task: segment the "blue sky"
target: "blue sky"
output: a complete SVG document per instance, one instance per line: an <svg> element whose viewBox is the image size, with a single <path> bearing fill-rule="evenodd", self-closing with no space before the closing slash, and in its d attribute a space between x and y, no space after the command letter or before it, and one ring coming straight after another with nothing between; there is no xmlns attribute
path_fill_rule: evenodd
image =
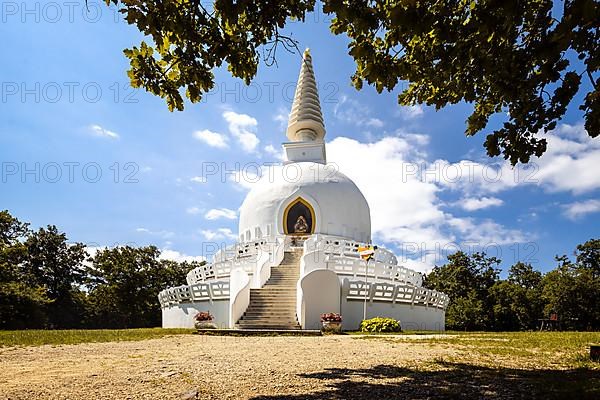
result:
<svg viewBox="0 0 600 400"><path fill-rule="evenodd" d="M204 255L208 243L231 243L237 232L238 209L250 185L236 180L237 175L250 177L260 163L279 162L287 118L300 65L300 56L279 52L278 67L262 65L251 88L230 77L225 70L216 71L216 88L201 104L186 104L186 111L170 113L162 99L129 87L125 72L129 66L121 50L139 43L141 35L103 4L93 3L87 15L80 4L38 2L2 2L0 31L4 56L0 70L2 85L0 104L0 160L2 164L0 207L36 227L54 223L73 240L87 243L90 247L123 244L155 244L174 259ZM312 52L327 130L328 158L357 183L371 205L374 241L399 253L405 264L423 270L443 261L444 251L459 247L465 250L483 249L503 259L505 267L521 259L544 271L554 267L554 254L571 254L577 244L598 236L600 213L598 162L600 158L600 140L587 137L582 126L582 113L573 105L556 131L549 134L550 151L529 170L513 170L500 159L487 159L482 147L485 133L466 139L462 131L471 107L463 103L437 112L427 107L398 107L395 92L379 95L369 87L357 92L349 84L355 66L346 51L347 39L329 34L327 16L311 14L305 23L291 23L286 31ZM205 175L215 165L226 176Z"/></svg>

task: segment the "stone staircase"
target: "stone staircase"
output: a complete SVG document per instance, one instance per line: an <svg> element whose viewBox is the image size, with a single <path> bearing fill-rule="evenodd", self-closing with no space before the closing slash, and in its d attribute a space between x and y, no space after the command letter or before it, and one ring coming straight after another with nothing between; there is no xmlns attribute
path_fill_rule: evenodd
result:
<svg viewBox="0 0 600 400"><path fill-rule="evenodd" d="M271 277L261 289L250 289L250 302L246 311L237 323L236 327L242 329L296 330L301 329L296 317L296 285L299 278L300 260L302 249L286 251L280 265L271 268Z"/></svg>

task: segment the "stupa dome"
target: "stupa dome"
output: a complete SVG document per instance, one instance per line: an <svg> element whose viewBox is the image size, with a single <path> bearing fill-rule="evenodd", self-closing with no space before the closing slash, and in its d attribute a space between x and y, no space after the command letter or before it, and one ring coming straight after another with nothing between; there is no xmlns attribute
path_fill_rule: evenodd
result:
<svg viewBox="0 0 600 400"><path fill-rule="evenodd" d="M370 211L367 201L356 185L333 165L311 162L296 162L274 167L263 175L248 194L241 207L239 225L240 242L287 234L318 233L349 238L362 242L369 242L371 233ZM308 226L294 229L301 215Z"/></svg>

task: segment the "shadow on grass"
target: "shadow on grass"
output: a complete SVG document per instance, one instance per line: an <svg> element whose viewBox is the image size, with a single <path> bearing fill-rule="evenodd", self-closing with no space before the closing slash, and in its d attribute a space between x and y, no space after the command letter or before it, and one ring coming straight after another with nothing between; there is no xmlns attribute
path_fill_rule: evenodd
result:
<svg viewBox="0 0 600 400"><path fill-rule="evenodd" d="M300 378L315 379L328 381L327 390L297 395L256 396L253 400L287 400L346 399L350 400L361 399L484 399L600 399L600 372L587 369L557 370L524 370L504 368L492 368L460 363L438 362L434 366L439 370L425 371L404 367L381 365L368 369L346 369L342 368L326 369L320 372L299 375Z"/></svg>

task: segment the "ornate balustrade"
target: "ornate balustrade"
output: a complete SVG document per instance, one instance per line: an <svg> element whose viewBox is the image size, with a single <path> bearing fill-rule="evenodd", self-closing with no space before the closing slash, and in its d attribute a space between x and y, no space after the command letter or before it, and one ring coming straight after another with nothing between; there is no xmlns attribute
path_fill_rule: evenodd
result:
<svg viewBox="0 0 600 400"><path fill-rule="evenodd" d="M375 280L388 280L394 282L405 282L418 286L422 285L422 275L418 272L402 266L397 265L397 259L395 255L389 251L383 248L378 248L375 253L373 260L370 261L367 268L365 261L361 259L358 250L359 247L366 246L366 244L332 236L318 235L314 235L305 242L304 247L304 254L308 254L312 252L321 252L326 255L325 260L327 267L342 276L351 276L355 278L365 277L366 272L367 278L371 278Z"/></svg>
<svg viewBox="0 0 600 400"><path fill-rule="evenodd" d="M357 300L364 301L366 295L367 301L376 301L407 304L414 306L418 306L433 307L445 310L449 302L449 298L445 294L433 290L402 283L366 282L363 280L355 280L345 279L342 286L342 296L349 300Z"/></svg>
<svg viewBox="0 0 600 400"><path fill-rule="evenodd" d="M190 285L186 285L168 288L160 292L158 296L161 307L163 308L182 303L200 301L204 301L225 300L229 299L230 291L229 280L225 281L219 281L201 282Z"/></svg>
<svg viewBox="0 0 600 400"><path fill-rule="evenodd" d="M283 255L283 242L275 243L261 240L256 242L240 243L222 250L215 254L214 262L197 267L188 272L186 279L187 285L168 288L159 293L159 300L162 308L173 305L188 302L214 300L230 299L230 278L232 271L239 269L251 277L255 274L258 264L262 266L265 262L265 257L273 252L278 254L275 258L279 257L278 264ZM266 274L263 267L261 273Z"/></svg>
<svg viewBox="0 0 600 400"><path fill-rule="evenodd" d="M365 276L374 280L385 280L395 282L404 282L418 286L422 286L422 275L415 271L401 266L374 261L370 261L367 266L365 260L344 256L328 255L325 259L327 268L342 276L351 276L355 278L364 278Z"/></svg>
<svg viewBox="0 0 600 400"><path fill-rule="evenodd" d="M262 254L272 252L276 245L265 240L244 243L239 243L217 252L213 258L213 263L208 263L202 266L195 268L188 273L186 280L189 286L199 282L203 282L211 280L227 278L230 276L232 270L239 268L243 270L251 276L256 268L256 263Z"/></svg>

